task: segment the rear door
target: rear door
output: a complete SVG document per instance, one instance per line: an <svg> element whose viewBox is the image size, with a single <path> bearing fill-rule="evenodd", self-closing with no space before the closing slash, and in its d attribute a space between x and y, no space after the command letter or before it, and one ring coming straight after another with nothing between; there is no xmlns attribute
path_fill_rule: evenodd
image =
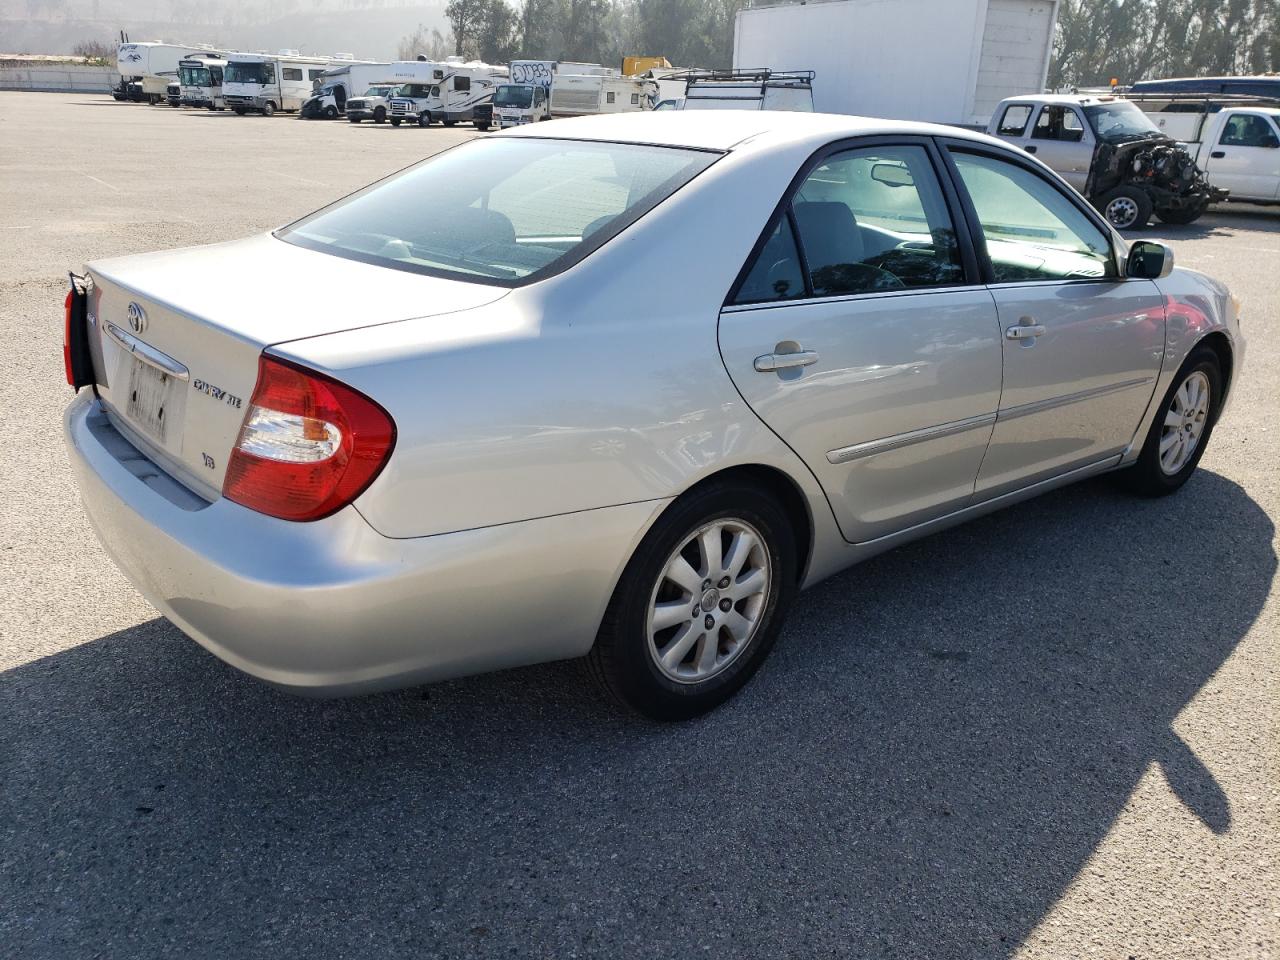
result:
<svg viewBox="0 0 1280 960"><path fill-rule="evenodd" d="M969 219L980 226L980 260L988 278L1003 333L1003 386L997 423L975 489L980 496L991 496L1118 456L1132 442L1153 393L1165 346L1164 302L1154 282L1120 277L1109 233L1089 206L1022 158L971 143L954 142L948 151L971 213Z"/></svg>
<svg viewBox="0 0 1280 960"><path fill-rule="evenodd" d="M1235 111L1220 126L1217 142L1211 145L1207 171L1213 185L1230 191L1233 198L1246 198L1268 200L1280 198L1280 131L1275 122L1276 118L1261 112Z"/></svg>
<svg viewBox="0 0 1280 960"><path fill-rule="evenodd" d="M941 157L927 139L905 138L835 145L812 160L762 236L720 317L719 340L725 364L738 389L762 420L806 462L823 486L847 541L868 542L959 508L969 501L997 411L1002 376L999 326L991 294L979 283L974 252L958 223L954 194L938 174Z"/></svg>

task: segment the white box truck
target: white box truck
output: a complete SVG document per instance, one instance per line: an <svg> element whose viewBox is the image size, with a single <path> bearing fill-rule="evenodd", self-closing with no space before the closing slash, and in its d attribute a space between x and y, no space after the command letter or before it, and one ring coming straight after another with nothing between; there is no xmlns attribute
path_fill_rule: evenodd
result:
<svg viewBox="0 0 1280 960"><path fill-rule="evenodd" d="M343 62L332 58L302 56L295 50L282 50L277 54L228 54L224 75L223 96L227 106L240 116L253 111L269 117L278 111L297 112L312 93L314 82L320 79L326 70Z"/></svg>
<svg viewBox="0 0 1280 960"><path fill-rule="evenodd" d="M1006 97L1044 90L1059 0L821 0L744 9L736 17L733 62L737 70L814 71L813 100L818 111L985 127L997 104Z"/></svg>
<svg viewBox="0 0 1280 960"><path fill-rule="evenodd" d="M178 80L179 64L181 60L204 53L217 54L211 48L194 45L176 45L150 41L126 42L117 44L117 69L121 78L120 92L127 98L134 99L129 94L131 85L140 90L141 98L152 104L158 103L166 98L168 85Z"/></svg>

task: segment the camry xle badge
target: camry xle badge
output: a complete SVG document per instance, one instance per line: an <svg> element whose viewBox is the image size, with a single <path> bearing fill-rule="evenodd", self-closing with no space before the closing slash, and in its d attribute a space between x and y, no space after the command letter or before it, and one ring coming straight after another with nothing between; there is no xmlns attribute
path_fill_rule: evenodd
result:
<svg viewBox="0 0 1280 960"><path fill-rule="evenodd" d="M127 316L129 327L136 333L140 333L144 331L147 324L147 320L145 312L139 304L135 302L131 302L128 306L127 311Z"/></svg>

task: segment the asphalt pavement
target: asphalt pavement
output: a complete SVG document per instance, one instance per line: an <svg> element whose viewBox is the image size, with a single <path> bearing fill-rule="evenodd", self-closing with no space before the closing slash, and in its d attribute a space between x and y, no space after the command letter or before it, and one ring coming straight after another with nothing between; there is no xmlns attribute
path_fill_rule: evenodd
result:
<svg viewBox="0 0 1280 960"><path fill-rule="evenodd" d="M1143 235L1171 239L1179 262L1220 277L1243 299L1248 364L1197 474L1176 497L1135 501L1103 481L1083 483L892 552L803 594L771 659L740 697L704 719L675 727L640 722L608 705L570 662L337 702L297 699L233 671L161 619L107 560L82 515L63 449L62 301L68 271L101 256L229 239L282 224L473 132L257 118L129 104L83 95L0 93L0 890L0 956L19 958L727 957L776 958L1272 958L1280 955L1280 610L1276 580L1280 465L1280 212L1225 208L1188 227L1152 227Z"/></svg>

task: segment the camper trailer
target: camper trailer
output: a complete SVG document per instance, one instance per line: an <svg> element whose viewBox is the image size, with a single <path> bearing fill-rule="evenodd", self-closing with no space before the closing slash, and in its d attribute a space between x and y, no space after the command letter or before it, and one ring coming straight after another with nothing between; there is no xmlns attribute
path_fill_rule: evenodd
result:
<svg viewBox="0 0 1280 960"><path fill-rule="evenodd" d="M180 88L180 97L182 106L220 110L226 109L223 97L223 72L227 62L223 57L210 55L184 59L179 62L178 73Z"/></svg>
<svg viewBox="0 0 1280 960"><path fill-rule="evenodd" d="M122 99L135 99L130 96L131 85L136 84L142 98L153 105L166 99L168 85L177 80L180 60L206 53L219 56L210 49L193 46L166 44L154 41L122 42L117 47L117 69L120 76L119 92Z"/></svg>
<svg viewBox="0 0 1280 960"><path fill-rule="evenodd" d="M238 115L255 112L270 116L279 111L297 112L312 93L314 82L320 79L325 71L339 62L329 58L300 56L296 50L283 50L276 54L230 54L224 69L223 97L227 106Z"/></svg>
<svg viewBox="0 0 1280 960"><path fill-rule="evenodd" d="M325 70L316 83L316 90L303 104L299 114L305 119L335 119L345 115L348 101L365 93L374 86L388 82L394 64L388 62L378 63L350 62Z"/></svg>

